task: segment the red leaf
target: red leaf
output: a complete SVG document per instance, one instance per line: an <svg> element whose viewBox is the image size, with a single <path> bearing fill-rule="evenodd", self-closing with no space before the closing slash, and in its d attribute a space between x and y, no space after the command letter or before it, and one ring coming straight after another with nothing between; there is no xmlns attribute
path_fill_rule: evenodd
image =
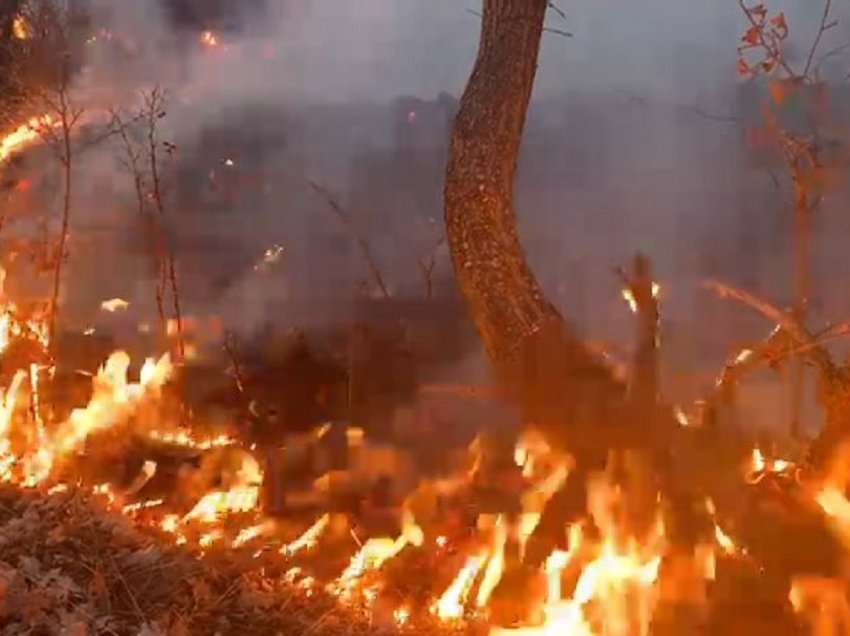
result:
<svg viewBox="0 0 850 636"><path fill-rule="evenodd" d="M747 63L743 58L739 57L737 61L737 73L741 76L746 77L752 75L752 70Z"/></svg>
<svg viewBox="0 0 850 636"><path fill-rule="evenodd" d="M742 41L750 45L754 46L759 43L760 35L760 30L754 26L750 27L742 37Z"/></svg>
<svg viewBox="0 0 850 636"><path fill-rule="evenodd" d="M770 19L770 23L774 28L775 31L780 38L786 37L788 33L788 28L785 16L783 12L782 12Z"/></svg>

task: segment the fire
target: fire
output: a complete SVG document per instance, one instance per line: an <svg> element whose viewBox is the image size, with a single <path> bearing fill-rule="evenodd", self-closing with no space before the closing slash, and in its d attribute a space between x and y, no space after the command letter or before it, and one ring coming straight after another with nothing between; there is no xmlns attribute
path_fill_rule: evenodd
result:
<svg viewBox="0 0 850 636"><path fill-rule="evenodd" d="M779 459L767 460L761 450L757 446L752 451L749 471L746 478L748 482L754 484L759 482L766 474L783 475L791 473L795 468L795 464L789 460Z"/></svg>
<svg viewBox="0 0 850 636"><path fill-rule="evenodd" d="M319 539L329 525L330 519L330 515L326 513L323 515L313 524L299 537L294 541L281 548L280 553L290 557L305 549L312 549L317 543Z"/></svg>
<svg viewBox="0 0 850 636"><path fill-rule="evenodd" d="M196 438L184 431L170 432L164 432L156 430L152 430L147 433L148 438L152 441L168 445L177 446L199 450L206 450L231 446L235 444L236 440L228 435L222 434L209 438Z"/></svg>
<svg viewBox="0 0 850 636"><path fill-rule="evenodd" d="M201 34L200 41L204 46L212 48L218 47L220 43L218 38L216 34L211 31L207 30Z"/></svg>
<svg viewBox="0 0 850 636"><path fill-rule="evenodd" d="M810 576L798 576L793 579L789 596L789 600L796 613L802 615L808 624L811 636L831 636L837 634L846 634L850 628L850 604L848 600L847 582L839 578L833 578Z"/></svg>
<svg viewBox="0 0 850 636"><path fill-rule="evenodd" d="M402 532L398 538L381 537L369 539L352 558L346 569L328 589L343 599L350 600L357 589L360 580L367 572L379 570L385 562L397 556L403 549L409 545L421 546L424 541L424 536L422 530L415 522L411 513L405 509L402 519Z"/></svg>
<svg viewBox="0 0 850 636"><path fill-rule="evenodd" d="M105 311L110 313L114 313L120 310L126 310L129 306L129 302L123 299L119 298L114 298L101 302L101 308Z"/></svg>
<svg viewBox="0 0 850 636"><path fill-rule="evenodd" d="M547 599L543 611L543 625L517 628L499 628L491 630L491 636L554 636L562 634L589 636L600 634L612 635L647 634L658 595L657 583L665 544L664 526L659 520L646 538L639 540L624 533L623 521L615 512L622 494L619 489L601 477L590 484L588 492L589 509L603 537L596 546L586 541L579 524L569 528L569 552L555 551L547 560L545 570L547 578ZM580 554L593 557L582 569L571 598L563 598L561 586L561 572L578 558Z"/></svg>
<svg viewBox="0 0 850 636"><path fill-rule="evenodd" d="M266 534L274 528L274 524L270 521L266 521L262 523L242 529L234 540L232 546L235 548L242 546L257 538Z"/></svg>
<svg viewBox="0 0 850 636"><path fill-rule="evenodd" d="M479 588L476 600L476 605L480 608L485 608L494 589L501 579L505 568L505 547L507 540L507 525L503 517L500 516L496 522L494 531L492 553L484 573L484 577Z"/></svg>
<svg viewBox="0 0 850 636"><path fill-rule="evenodd" d="M247 512L256 508L259 498L259 486L242 486L226 491L213 491L204 496L186 516L184 520L196 520L207 523L213 523L221 516L228 513Z"/></svg>
<svg viewBox="0 0 850 636"><path fill-rule="evenodd" d="M627 302L632 313L638 313L638 306L637 301L631 289L627 288L623 288L621 292L623 299Z"/></svg>
<svg viewBox="0 0 850 636"><path fill-rule="evenodd" d="M15 39L22 40L26 40L31 38L31 29L29 23L25 17L21 15L16 15L12 22L12 34Z"/></svg>
<svg viewBox="0 0 850 636"><path fill-rule="evenodd" d="M140 374L140 382L131 384L127 378L130 361L129 354L119 351L112 354L98 372L93 381L93 394L89 403L85 408L73 410L68 420L56 431L53 444L56 453L67 453L75 450L92 432L113 426L128 419L146 397L152 394L158 396L160 389L170 375L172 368L169 355L165 354L156 362L151 359L146 360Z"/></svg>
<svg viewBox="0 0 850 636"><path fill-rule="evenodd" d="M124 514L130 515L134 514L142 510L159 507L164 504L164 499L154 499L156 500L144 501L126 505L121 509Z"/></svg>
<svg viewBox="0 0 850 636"><path fill-rule="evenodd" d="M433 612L442 620L456 620L463 617L465 604L471 588L480 570L486 561L486 557L479 555L469 557L461 570L452 583L432 608Z"/></svg>
<svg viewBox="0 0 850 636"><path fill-rule="evenodd" d="M4 137L0 139L0 163L4 162L14 153L18 152L40 140L40 133L43 129L57 126L58 124L53 118L48 115L41 116L32 118Z"/></svg>

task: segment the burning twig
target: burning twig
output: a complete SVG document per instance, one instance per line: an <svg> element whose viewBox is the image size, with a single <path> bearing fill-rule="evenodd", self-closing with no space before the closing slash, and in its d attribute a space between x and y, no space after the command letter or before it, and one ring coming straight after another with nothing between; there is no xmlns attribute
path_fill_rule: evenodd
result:
<svg viewBox="0 0 850 636"><path fill-rule="evenodd" d="M823 348L816 344L812 336L791 313L781 310L771 303L748 292L717 281L707 281L702 285L707 289L714 291L721 299L732 299L744 304L760 313L774 323L800 345L806 347L810 350L810 357L815 364L824 371L831 372L833 368L833 364L828 354Z"/></svg>
<svg viewBox="0 0 850 636"><path fill-rule="evenodd" d="M651 265L647 258L638 253L634 258L629 273L621 268L617 270L624 285L623 293L633 312L638 315L634 362L630 392L631 396L641 413L648 416L653 412L659 396L659 368L658 351L660 342L659 329L660 315L658 297L661 289L652 277Z"/></svg>
<svg viewBox="0 0 850 636"><path fill-rule="evenodd" d="M316 193L323 197L327 204L342 224L351 234L357 243L363 257L367 264L373 280L381 292L384 298L390 298L391 296L380 270L373 256L369 243L356 229L349 215L345 211L334 196L330 191L311 180L307 180L309 184Z"/></svg>

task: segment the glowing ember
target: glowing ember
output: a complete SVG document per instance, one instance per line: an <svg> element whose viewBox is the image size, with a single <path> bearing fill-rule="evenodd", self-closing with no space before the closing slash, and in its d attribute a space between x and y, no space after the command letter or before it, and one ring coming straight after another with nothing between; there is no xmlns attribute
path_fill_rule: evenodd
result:
<svg viewBox="0 0 850 636"><path fill-rule="evenodd" d="M129 307L129 303L125 300L120 298L114 298L109 300L103 301L101 304L101 308L105 311L112 313L114 313L120 310L125 310Z"/></svg>
<svg viewBox="0 0 850 636"><path fill-rule="evenodd" d="M13 20L12 25L12 34L15 39L22 40L28 40L31 36L31 31L29 23L24 16L16 15Z"/></svg>
<svg viewBox="0 0 850 636"><path fill-rule="evenodd" d="M750 349L742 349L738 354L735 359L734 363L737 365L742 364L749 360L753 356L753 351Z"/></svg>
<svg viewBox="0 0 850 636"><path fill-rule="evenodd" d="M410 617L410 610L405 607L400 607L395 609L393 613L393 617L397 625L403 626L409 621Z"/></svg>
<svg viewBox="0 0 850 636"><path fill-rule="evenodd" d="M202 450L231 446L237 443L235 439L223 434L210 438L195 438L185 431L169 432L162 432L154 430L147 433L149 439L156 442L169 445Z"/></svg>
<svg viewBox="0 0 850 636"><path fill-rule="evenodd" d="M632 313L638 313L638 306L637 301L631 289L627 288L623 288L621 292L623 298L628 304Z"/></svg>
<svg viewBox="0 0 850 636"><path fill-rule="evenodd" d="M220 43L218 37L211 31L207 30L202 33L200 39L201 42L204 46L212 48L218 47Z"/></svg>
<svg viewBox="0 0 850 636"><path fill-rule="evenodd" d="M163 506L164 500L160 499L145 501L127 505L122 508L122 512L125 514L131 515L143 510Z"/></svg>
<svg viewBox="0 0 850 636"><path fill-rule="evenodd" d="M204 548L208 548L213 545L213 544L222 540L224 536L223 530L217 528L205 533L199 538L198 545Z"/></svg>

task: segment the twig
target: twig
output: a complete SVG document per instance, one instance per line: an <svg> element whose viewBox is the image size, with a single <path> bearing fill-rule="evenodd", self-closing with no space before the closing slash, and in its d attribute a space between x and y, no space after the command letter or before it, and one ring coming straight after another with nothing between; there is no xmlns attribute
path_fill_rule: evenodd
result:
<svg viewBox="0 0 850 636"><path fill-rule="evenodd" d="M543 26L543 31L570 38L574 37L573 33L560 29ZM554 6L554 4L550 2L548 6L559 14L562 18L566 19L566 14L561 10ZM478 18L483 18L482 12L467 8L466 12Z"/></svg>
<svg viewBox="0 0 850 636"><path fill-rule="evenodd" d="M833 365L828 353L815 342L813 338L791 313L780 309L766 300L759 298L751 293L716 281L706 281L703 286L717 294L721 299L732 299L742 303L761 314L777 325L799 344L808 347L811 351L813 361L824 371L833 371Z"/></svg>
<svg viewBox="0 0 850 636"><path fill-rule="evenodd" d="M683 105L678 107L685 112L690 112L708 120L726 123L736 123L740 121L739 117L735 115L720 115L706 111L697 105Z"/></svg>
<svg viewBox="0 0 850 636"><path fill-rule="evenodd" d="M751 25L758 32L759 43L769 54L774 61L779 64L791 79L798 77L785 60L781 53L780 49L769 44L764 37L763 26L756 22L751 13L751 11L746 5L744 0L738 0L739 5Z"/></svg>
<svg viewBox="0 0 850 636"><path fill-rule="evenodd" d="M380 270L374 258L368 241L357 232L350 217L342 207L330 191L313 181L308 179L307 182L315 192L324 198L327 204L342 224L350 233L357 243L362 255L368 266L371 275L374 281L379 288L383 296L387 299L392 298L390 294Z"/></svg>
<svg viewBox="0 0 850 636"><path fill-rule="evenodd" d="M568 19L567 18L566 12L558 7L554 2L555 1L550 0L548 3L548 8L556 13L564 20Z"/></svg>
<svg viewBox="0 0 850 636"><path fill-rule="evenodd" d="M419 266L425 280L426 288L426 298L430 300L433 295L433 272L436 266L436 254L440 247L445 243L446 238L443 234L432 248L427 256L419 258Z"/></svg>
<svg viewBox="0 0 850 636"><path fill-rule="evenodd" d="M835 23L828 24L829 14L830 13L832 0L826 0L824 4L824 9L819 29L817 35L809 52L802 76L804 77L808 77L815 54L825 31L835 25Z"/></svg>

